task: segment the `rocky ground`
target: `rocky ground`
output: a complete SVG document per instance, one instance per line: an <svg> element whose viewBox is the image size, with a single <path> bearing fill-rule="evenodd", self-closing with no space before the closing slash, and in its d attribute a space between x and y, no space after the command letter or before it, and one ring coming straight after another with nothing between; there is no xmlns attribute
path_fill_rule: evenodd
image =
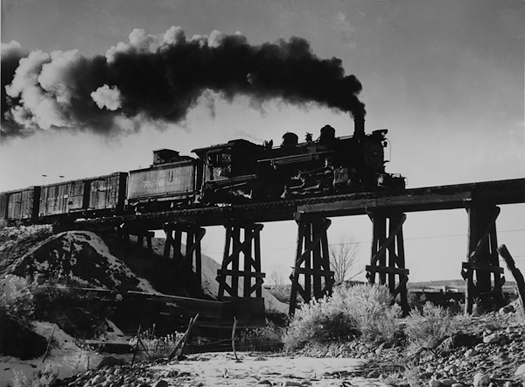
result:
<svg viewBox="0 0 525 387"><path fill-rule="evenodd" d="M358 341L321 347L311 346L293 354L282 353L239 353L237 361L233 353L227 352L189 355L185 360L161 361L131 365L115 365L89 371L58 382L56 386L103 387L234 386L381 386L423 386L438 387L443 386L508 387L525 385L525 325L518 319L516 314L503 311L476 317L459 319L457 332L442 342L436 349L412 351L404 346L388 348Z"/></svg>
<svg viewBox="0 0 525 387"><path fill-rule="evenodd" d="M394 385L429 385L433 387L450 385L479 387L483 385L502 386L518 386L525 385L525 324L512 307L480 316L458 318L456 333L446 339L435 349L412 349L402 346L391 348L361 343L357 341L346 344L334 345L324 348L307 348L301 352L306 355L325 357L351 357L368 360L361 369L360 375L372 378L380 378Z"/></svg>
<svg viewBox="0 0 525 387"><path fill-rule="evenodd" d="M454 320L455 333L441 342L436 348L428 349L410 346L401 336L396 345L391 347L355 340L350 342L319 346L312 345L292 354L282 352L250 353L238 353L238 359L230 352L211 353L188 355L184 360L142 362L131 365L131 356L122 356L125 360L96 368L103 356L76 345L77 341L60 330L55 324L39 325L42 337L56 341L47 355L24 363L16 362L13 354L5 354L0 360L0 387L9 384L16 387L26 387L32 384L13 383L14 370L26 368L28 375L44 365L62 366L61 378L51 385L74 387L152 387L185 386L365 386L451 386L500 387L525 386L525 320L513 307L475 317L459 317ZM33 231L23 229L17 234L11 231L0 234L0 277L17 275L21 278L40 277L58 273L110 289L131 288L154 291L150 284L130 271L122 261L114 257L99 237L86 232L74 232L53 236L45 229ZM216 266L210 267L209 273L216 274ZM45 383L33 384L34 387L49 386ZM4 339L13 335L5 331Z"/></svg>

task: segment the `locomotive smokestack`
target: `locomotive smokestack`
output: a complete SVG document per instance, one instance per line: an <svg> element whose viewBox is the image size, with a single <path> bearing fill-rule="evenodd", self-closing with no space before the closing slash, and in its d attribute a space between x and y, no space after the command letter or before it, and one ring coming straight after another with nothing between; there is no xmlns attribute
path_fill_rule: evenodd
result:
<svg viewBox="0 0 525 387"><path fill-rule="evenodd" d="M354 137L363 137L365 134L365 122L364 115L354 115Z"/></svg>

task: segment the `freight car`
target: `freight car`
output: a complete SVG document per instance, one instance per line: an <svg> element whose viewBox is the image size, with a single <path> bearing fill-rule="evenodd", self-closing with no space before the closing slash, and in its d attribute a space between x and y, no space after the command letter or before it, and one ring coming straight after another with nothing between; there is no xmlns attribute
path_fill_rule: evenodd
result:
<svg viewBox="0 0 525 387"><path fill-rule="evenodd" d="M28 224L53 222L66 219L70 220L81 217L89 217L106 216L117 213L123 213L126 196L127 180L127 173L117 172L109 175L71 181L67 181L54 184L30 187L22 190L0 193L0 224Z"/></svg>
<svg viewBox="0 0 525 387"><path fill-rule="evenodd" d="M405 180L402 176L385 172L386 129L376 130L366 135L364 128L364 119L357 117L353 136L336 137L335 129L328 125L321 129L319 137L314 140L312 134L307 134L304 142L299 142L296 133L285 133L281 146L274 146L271 141L260 145L241 139L193 150L197 157L181 156L177 151L162 149L153 152L153 162L150 167L93 178L58 183L0 194L0 222L51 222L68 218L105 216L117 214L165 211L176 208L190 208L196 206L268 201L318 195L329 195L352 192L404 189Z"/></svg>
<svg viewBox="0 0 525 387"><path fill-rule="evenodd" d="M38 216L38 210L40 194L40 186L34 186L32 187L0 193L0 225L11 223L27 224L34 223Z"/></svg>
<svg viewBox="0 0 525 387"><path fill-rule="evenodd" d="M66 215L71 218L80 217L101 216L123 212L126 192L127 173L121 172L117 172L112 174L96 177L71 181L62 182L41 187L38 216L42 219L47 219L52 220L53 218L62 217Z"/></svg>

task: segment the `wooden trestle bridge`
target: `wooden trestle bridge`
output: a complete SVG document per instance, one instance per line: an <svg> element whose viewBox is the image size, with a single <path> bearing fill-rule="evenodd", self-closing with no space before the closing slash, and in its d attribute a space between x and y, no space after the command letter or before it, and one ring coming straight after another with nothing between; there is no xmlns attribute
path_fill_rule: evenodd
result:
<svg viewBox="0 0 525 387"><path fill-rule="evenodd" d="M334 274L331 270L327 232L331 222L329 218L367 214L371 220L373 228L370 264L366 266L367 276L370 283L386 284L407 311L407 286L409 271L405 264L403 225L409 212L465 208L468 216L468 254L462 265L462 275L465 280L466 313L471 313L475 299L494 299L502 296L503 270L499 265L497 246L496 220L500 212L499 205L525 203L525 178L517 179L408 189L395 193L359 193L325 197L301 198L276 202L187 209L158 213L139 214L77 221L73 227L97 231L118 229L122 236L137 235L141 244L146 240L151 247L152 230L164 230L166 237L164 257L178 260L181 270L193 270L199 279L201 272L201 242L205 233L205 226L223 225L226 230L224 253L221 267L217 274L219 286L218 300L237 299L261 301L264 274L261 269L260 233L265 222L291 220L297 222L298 228L297 246L294 269L290 277L292 281L290 311L293 315L298 294L306 301L321 297L330 292L334 282Z"/></svg>

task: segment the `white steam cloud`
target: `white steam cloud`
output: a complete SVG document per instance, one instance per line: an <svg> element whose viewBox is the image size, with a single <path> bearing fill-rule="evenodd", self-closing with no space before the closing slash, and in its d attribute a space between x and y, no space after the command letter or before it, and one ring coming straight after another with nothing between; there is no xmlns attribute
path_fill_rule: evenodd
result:
<svg viewBox="0 0 525 387"><path fill-rule="evenodd" d="M105 86L100 87L94 92L91 93L91 97L96 103L99 108L105 108L112 111L116 110L122 106L121 93L119 89L115 86L110 88L108 85L103 85Z"/></svg>

